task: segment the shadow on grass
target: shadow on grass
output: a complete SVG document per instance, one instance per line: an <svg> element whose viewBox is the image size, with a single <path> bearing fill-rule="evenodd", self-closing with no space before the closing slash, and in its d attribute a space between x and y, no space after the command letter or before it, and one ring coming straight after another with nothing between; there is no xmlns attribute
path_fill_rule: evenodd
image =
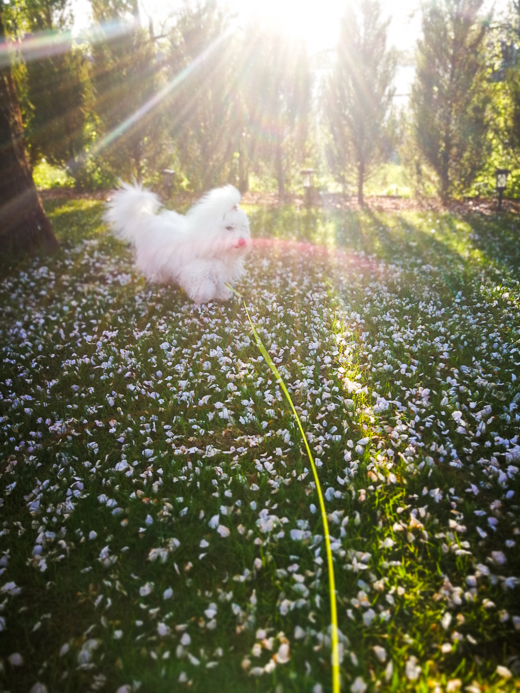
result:
<svg viewBox="0 0 520 693"><path fill-rule="evenodd" d="M507 274L516 275L520 270L520 221L517 216L509 213L493 216L469 214L462 216L448 212L440 213L410 211L397 214L365 210L342 210L311 208L296 208L290 205L276 208L264 207L253 209L249 214L253 235L283 240L291 240L341 248L346 248L391 262L407 260L427 263L441 267L448 264L459 271L490 265ZM45 207L59 242L65 245L99 237L107 232L102 219L104 201L84 199L46 200Z"/></svg>
<svg viewBox="0 0 520 693"><path fill-rule="evenodd" d="M516 284L520 270L520 244L516 242L520 231L520 220L510 212L494 216L424 211L377 212L372 210L344 210L313 208L297 208L287 205L282 207L258 207L248 210L253 236L315 244L332 250L336 249L348 250L414 270L427 263L439 269L444 283L447 298L463 290L468 281L485 268L494 268L498 284ZM108 233L102 219L104 200L70 198L66 200L50 199L45 201L45 207L63 251L82 242L101 238L109 246L117 243ZM31 256L2 263L2 274L9 275L28 268L32 262Z"/></svg>
<svg viewBox="0 0 520 693"><path fill-rule="evenodd" d="M430 264L446 270L443 274L467 279L466 275L490 266L507 276L516 277L520 269L520 221L516 215L506 213L495 216L410 211L397 213L377 212L368 209L358 210L297 209L291 206L275 208L257 208L249 214L254 235L285 240L291 240L352 250L390 262L404 262ZM454 291L459 290L459 281L452 282Z"/></svg>

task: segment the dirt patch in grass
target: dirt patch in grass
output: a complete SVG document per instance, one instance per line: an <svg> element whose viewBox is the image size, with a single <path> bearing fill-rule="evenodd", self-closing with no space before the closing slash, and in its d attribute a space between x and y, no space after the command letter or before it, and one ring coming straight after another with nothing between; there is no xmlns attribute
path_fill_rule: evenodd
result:
<svg viewBox="0 0 520 693"><path fill-rule="evenodd" d="M489 215L497 212L497 200L492 198L478 198L455 201L444 207L439 200L432 198L405 198L398 196L365 196L365 206L376 211L435 210L440 211L444 209L459 213L475 212ZM294 205L297 209L305 206L305 196L298 193L286 193L281 199L277 192L246 192L241 200L247 205L264 206ZM360 208L356 196L345 196L339 193L322 193L314 190L311 201L311 206L326 209L351 210ZM70 189L58 189L41 190L40 195L43 200L78 199L90 199L105 200L109 198L111 191L80 192ZM176 193L170 197L167 206L182 207L191 204L201 196L201 192L183 192ZM502 207L503 212L520 213L520 201L514 200L503 200ZM164 202L167 198L158 191L159 196Z"/></svg>

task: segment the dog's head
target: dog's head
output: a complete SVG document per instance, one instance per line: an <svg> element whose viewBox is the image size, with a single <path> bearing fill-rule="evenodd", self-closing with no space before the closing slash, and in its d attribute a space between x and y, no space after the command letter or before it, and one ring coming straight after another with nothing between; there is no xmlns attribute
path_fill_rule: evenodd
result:
<svg viewBox="0 0 520 693"><path fill-rule="evenodd" d="M230 256L240 257L251 250L251 240L249 222L247 215L238 205L241 198L240 192L233 186L229 185L211 191L194 206L190 209L186 215L193 233L197 235L201 244L201 254L210 254L215 257Z"/></svg>
<svg viewBox="0 0 520 693"><path fill-rule="evenodd" d="M233 208L223 215L219 234L222 240L223 247L228 248L230 252L236 252L240 254L246 254L251 248L251 243L249 221L247 216L243 210L237 204Z"/></svg>

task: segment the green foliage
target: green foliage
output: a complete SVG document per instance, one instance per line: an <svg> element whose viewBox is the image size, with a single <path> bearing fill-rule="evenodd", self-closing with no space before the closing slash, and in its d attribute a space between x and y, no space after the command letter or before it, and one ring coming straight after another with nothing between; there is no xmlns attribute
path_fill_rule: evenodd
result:
<svg viewBox="0 0 520 693"><path fill-rule="evenodd" d="M311 109L311 92L312 84L307 52L303 43L291 42L271 28L251 26L246 31L244 43L242 86L248 111L247 126L249 158L256 173L268 172L277 179L279 195L283 195L295 172L301 168L308 156L309 120Z"/></svg>
<svg viewBox="0 0 520 693"><path fill-rule="evenodd" d="M88 91L88 68L82 51L72 43L70 32L72 17L70 0L17 0L12 9L13 17L12 28L24 39L18 56L23 63L18 65L16 72L24 121L25 136L31 161L34 165L44 158L53 165L66 168L68 175L74 179L76 187L82 187L85 181L83 153L88 141L86 100Z"/></svg>
<svg viewBox="0 0 520 693"><path fill-rule="evenodd" d="M472 184L490 149L487 135L489 124L491 98L487 81L487 70L484 43L488 28L489 17L483 18L480 13L484 0L432 0L423 4L422 30L424 37L418 42L416 79L412 91L411 103L414 136L420 157L419 167L425 164L434 171L437 191L443 201L461 194Z"/></svg>
<svg viewBox="0 0 520 693"><path fill-rule="evenodd" d="M26 133L31 159L35 163L44 157L55 166L64 166L78 187L82 187L83 163L82 157L87 141L85 104L86 70L83 54L75 48L61 55L36 61L28 60L27 67L28 107L30 114L27 124Z"/></svg>
<svg viewBox="0 0 520 693"><path fill-rule="evenodd" d="M168 127L180 166L191 187L204 189L230 180L244 190L248 189L250 174L275 177L281 194L305 156L310 98L310 75L306 52L301 45L295 45L263 27L250 26L240 35L231 30L231 18L218 2L209 0L194 4L185 2L175 17L175 25L169 36L167 68L169 83L176 84L166 107L168 114Z"/></svg>
<svg viewBox="0 0 520 693"><path fill-rule="evenodd" d="M508 178L506 196L518 197L520 193L520 28L519 6L512 5L501 21L494 22L488 46L489 50L489 62L492 67L490 75L491 111L490 125L488 133L488 154L470 190L470 194L491 196L495 195L495 170L498 168L510 170L511 174Z"/></svg>
<svg viewBox="0 0 520 693"><path fill-rule="evenodd" d="M492 197L496 195L496 177L495 172L497 168L504 168L510 170L512 174L508 177L506 197L513 195L517 196L520 191L520 184L518 168L519 154L512 146L512 142L509 136L510 118L512 106L510 96L506 82L502 81L492 85L493 96L492 107L492 120L488 134L488 144L489 152L471 186L468 190L469 195L475 196Z"/></svg>
<svg viewBox="0 0 520 693"><path fill-rule="evenodd" d="M236 92L236 70L237 44L229 29L230 15L213 0L193 3L184 2L175 16L175 24L168 36L166 52L166 72L168 81L174 88L164 107L167 118L166 125L181 171L193 189L205 189L229 181L234 167L234 153L237 149L237 123L240 118L240 97Z"/></svg>
<svg viewBox="0 0 520 693"><path fill-rule="evenodd" d="M387 34L389 19L383 21L381 17L381 5L378 0L362 0L357 8L349 4L342 22L336 64L326 88L325 115L330 132L330 137L327 144L328 160L335 177L343 186L352 174L356 179L359 203L363 203L363 185L375 168L388 157L390 150L388 135L388 118L394 91L392 87L396 63L396 52L387 48Z"/></svg>
<svg viewBox="0 0 520 693"><path fill-rule="evenodd" d="M515 0L511 5L511 11L509 29L509 42L510 52L513 58L512 63L508 72L506 81L512 101L510 131L511 143L517 154L520 158L520 4L519 0Z"/></svg>
<svg viewBox="0 0 520 693"><path fill-rule="evenodd" d="M404 197L410 197L412 192L408 173L403 165L390 162L383 164L375 170L374 174L367 182L365 189L368 194L375 195L394 195Z"/></svg>
<svg viewBox="0 0 520 693"><path fill-rule="evenodd" d="M520 65L508 72L507 81L507 86L511 101L510 120L508 124L508 128L509 140L512 148L520 153Z"/></svg>
<svg viewBox="0 0 520 693"><path fill-rule="evenodd" d="M33 177L35 184L38 189L45 189L63 187L69 187L73 185L73 180L68 177L65 170L50 164L43 158L33 169Z"/></svg>
<svg viewBox="0 0 520 693"><path fill-rule="evenodd" d="M94 106L99 130L95 151L97 157L114 175L141 180L148 169L154 170L156 156L161 147L161 128L160 117L156 110L142 110L158 90L158 67L155 57L155 49L150 36L139 24L138 11L136 0L92 0L92 9L96 24L92 46L93 67L92 80L95 102Z"/></svg>
<svg viewBox="0 0 520 693"><path fill-rule="evenodd" d="M320 55L310 58L303 44L291 41L272 26L253 24L237 29L234 18L222 0L181 1L159 37L139 22L137 0L91 0L95 27L80 45L70 40L73 0L12 0L4 12L11 39L28 39L21 50L12 52L28 148L34 166L41 161L64 169L77 188L92 189L113 187L119 178L143 180L147 185L161 186L164 169L175 169L175 189L204 190L230 181L240 188L295 190L300 184L302 167L316 167L322 185L341 186L345 192L355 186L361 203L364 191L395 192L395 183L385 183L384 163L396 149L409 171L415 193L440 195L443 200L469 194L493 194L495 167L511 168L509 192L520 195L520 83L518 2L489 35L487 19L481 17L482 0L429 0L423 4L423 37L418 46L417 77L413 90L410 115L400 122L391 108L396 54L387 47L388 21L383 20L380 0L364 0L347 5L336 58ZM327 74L320 92L313 81L316 74Z"/></svg>

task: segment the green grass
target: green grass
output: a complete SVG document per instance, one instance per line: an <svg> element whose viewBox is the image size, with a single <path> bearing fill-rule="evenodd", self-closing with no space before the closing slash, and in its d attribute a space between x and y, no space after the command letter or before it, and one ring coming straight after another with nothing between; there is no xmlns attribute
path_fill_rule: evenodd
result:
<svg viewBox="0 0 520 693"><path fill-rule="evenodd" d="M53 166L43 159L42 161L35 166L33 172L33 176L35 184L38 189L45 189L61 187L73 187L73 181L67 174L65 170L59 167Z"/></svg>
<svg viewBox="0 0 520 693"><path fill-rule="evenodd" d="M402 164L390 163L383 164L367 182L365 193L367 195L394 195L408 198L412 196L412 190L410 186L410 181L405 168Z"/></svg>
<svg viewBox="0 0 520 693"><path fill-rule="evenodd" d="M364 196L396 196L408 198L413 197L413 192L410 179L405 166L399 163L387 162L377 168L364 184ZM318 171L314 178L314 185L322 192L342 192L342 186L329 175L321 175ZM346 191L348 195L357 196L356 180L352 179ZM251 178L252 190L257 189L265 190L265 182ZM301 181L297 181L296 187L301 193L302 189ZM276 181L272 180L270 184L272 189L276 189Z"/></svg>
<svg viewBox="0 0 520 693"><path fill-rule="evenodd" d="M177 287L149 285L134 271L130 251L105 233L99 201L75 200L46 204L62 247L54 257L28 259L13 265L1 285L1 508L0 651L4 691L30 691L38 681L50 691L329 691L331 686L328 585L323 534L309 463L283 396L255 347L239 302L194 307ZM339 622L344 649L341 668L344 691L511 691L519 688L520 570L519 537L520 255L518 218L407 212L398 214L248 209L256 243L240 291L300 413L318 463L333 539ZM288 640L291 660L278 664L273 657Z"/></svg>

